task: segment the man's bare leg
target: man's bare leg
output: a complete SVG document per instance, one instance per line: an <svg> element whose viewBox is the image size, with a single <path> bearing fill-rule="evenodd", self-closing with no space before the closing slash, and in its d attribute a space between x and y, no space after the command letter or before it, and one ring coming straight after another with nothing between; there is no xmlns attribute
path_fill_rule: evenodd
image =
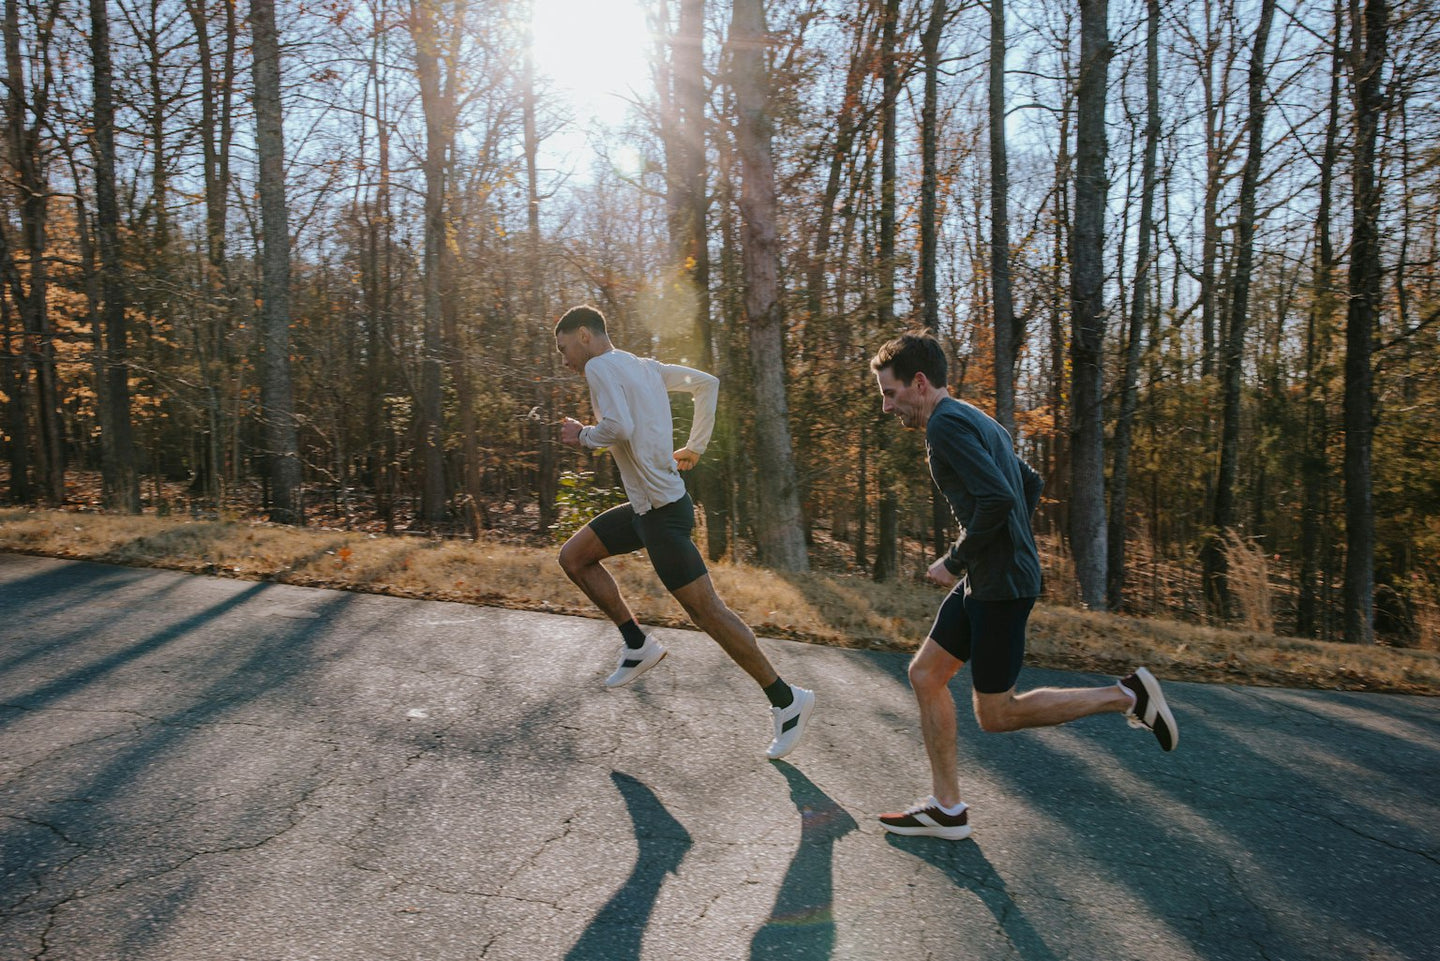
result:
<svg viewBox="0 0 1440 961"><path fill-rule="evenodd" d="M771 703L775 732L766 754L772 760L784 757L794 749L801 739L815 703L815 692L794 686L782 680L760 648L753 631L716 595L710 576L706 574L671 592L697 626L711 637L760 686Z"/></svg>
<svg viewBox="0 0 1440 961"><path fill-rule="evenodd" d="M1098 713L1122 713L1129 710L1134 702L1131 696L1117 684L1102 687L1061 689L1041 688L1017 694L1014 688L1006 692L991 694L974 692L975 715L982 730L989 732L1004 732L1036 727L1055 726Z"/></svg>
<svg viewBox="0 0 1440 961"><path fill-rule="evenodd" d="M956 711L949 684L964 664L928 637L909 666L909 678L918 704L923 739L932 772L932 793L936 800L948 807L953 807L961 801L958 779Z"/></svg>
<svg viewBox="0 0 1440 961"><path fill-rule="evenodd" d="M705 574L688 584L671 592L697 626L715 640L730 657L763 688L773 684L779 676L760 648L753 631L716 594L709 574Z"/></svg>
<svg viewBox="0 0 1440 961"><path fill-rule="evenodd" d="M611 554L589 526L582 528L569 538L562 548L559 557L560 565L567 575L598 608L618 626L629 623L634 618L631 610L621 594L613 576L600 563Z"/></svg>

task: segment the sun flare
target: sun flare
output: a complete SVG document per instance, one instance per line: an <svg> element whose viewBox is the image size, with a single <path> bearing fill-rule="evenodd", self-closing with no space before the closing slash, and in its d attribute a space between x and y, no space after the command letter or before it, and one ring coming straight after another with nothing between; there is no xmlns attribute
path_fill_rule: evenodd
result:
<svg viewBox="0 0 1440 961"><path fill-rule="evenodd" d="M637 0L534 0L532 28L536 72L551 82L553 92L562 98L577 124L587 125L593 120L612 127L624 120L630 104L649 84L649 33L644 12Z"/></svg>

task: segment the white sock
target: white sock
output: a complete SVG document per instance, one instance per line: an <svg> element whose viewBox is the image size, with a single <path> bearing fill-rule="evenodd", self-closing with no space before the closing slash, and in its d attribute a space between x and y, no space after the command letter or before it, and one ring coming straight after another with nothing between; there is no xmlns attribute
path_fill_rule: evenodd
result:
<svg viewBox="0 0 1440 961"><path fill-rule="evenodd" d="M956 816L962 812L966 807L965 801L959 802L952 807L944 805L936 799L936 805L945 814L951 816Z"/></svg>

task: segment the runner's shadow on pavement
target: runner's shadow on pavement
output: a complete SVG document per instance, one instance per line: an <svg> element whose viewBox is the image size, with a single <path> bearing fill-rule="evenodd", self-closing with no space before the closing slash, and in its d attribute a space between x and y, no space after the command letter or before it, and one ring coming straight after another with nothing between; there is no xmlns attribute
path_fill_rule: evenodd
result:
<svg viewBox="0 0 1440 961"><path fill-rule="evenodd" d="M787 762L779 761L773 764L788 780L792 800L801 816L801 836L799 846L783 879L771 916L752 939L750 957L754 961L783 958L787 961L828 961L836 942L834 914L833 848L836 841L858 827L853 818L803 774Z"/></svg>
<svg viewBox="0 0 1440 961"><path fill-rule="evenodd" d="M658 895L667 874L675 873L694 842L682 824L671 815L649 787L630 775L612 770L611 777L625 802L632 821L639 850L631 875L597 914L566 956L566 961L632 961L640 958L643 938Z"/></svg>
<svg viewBox="0 0 1440 961"><path fill-rule="evenodd" d="M893 847L922 859L940 870L959 888L972 891L994 916L998 925L1012 946L1016 957L1024 961L1060 961L1031 924L1011 896L1002 877L997 873L978 845L972 841L952 841L931 837L904 837L886 833L886 840Z"/></svg>

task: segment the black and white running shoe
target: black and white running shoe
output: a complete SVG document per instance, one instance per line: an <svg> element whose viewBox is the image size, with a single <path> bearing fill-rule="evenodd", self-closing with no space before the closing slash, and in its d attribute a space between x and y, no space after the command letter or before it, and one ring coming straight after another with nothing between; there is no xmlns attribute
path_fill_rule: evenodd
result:
<svg viewBox="0 0 1440 961"><path fill-rule="evenodd" d="M1148 669L1139 666L1135 672L1121 679L1119 683L1135 695L1135 703L1130 711L1126 712L1127 721L1132 727L1147 729L1153 732L1163 750L1172 752L1178 744L1179 734L1174 717L1168 706L1158 681Z"/></svg>
<svg viewBox="0 0 1440 961"><path fill-rule="evenodd" d="M628 684L650 669L666 656L667 650L651 635L647 635L645 643L642 647L635 649L622 644L616 669L603 682L607 688L614 688Z"/></svg>
<svg viewBox="0 0 1440 961"><path fill-rule="evenodd" d="M775 735L767 750L767 757L772 760L779 759L790 753L799 743L814 706L815 694L810 690L790 685L793 698L791 705L785 708L771 707L774 723Z"/></svg>
<svg viewBox="0 0 1440 961"><path fill-rule="evenodd" d="M950 840L961 840L970 836L971 828L968 823L968 806L962 803L960 811L955 814L949 814L944 811L935 797L932 796L901 812L882 814L879 819L884 829L892 833L909 836L932 836Z"/></svg>

